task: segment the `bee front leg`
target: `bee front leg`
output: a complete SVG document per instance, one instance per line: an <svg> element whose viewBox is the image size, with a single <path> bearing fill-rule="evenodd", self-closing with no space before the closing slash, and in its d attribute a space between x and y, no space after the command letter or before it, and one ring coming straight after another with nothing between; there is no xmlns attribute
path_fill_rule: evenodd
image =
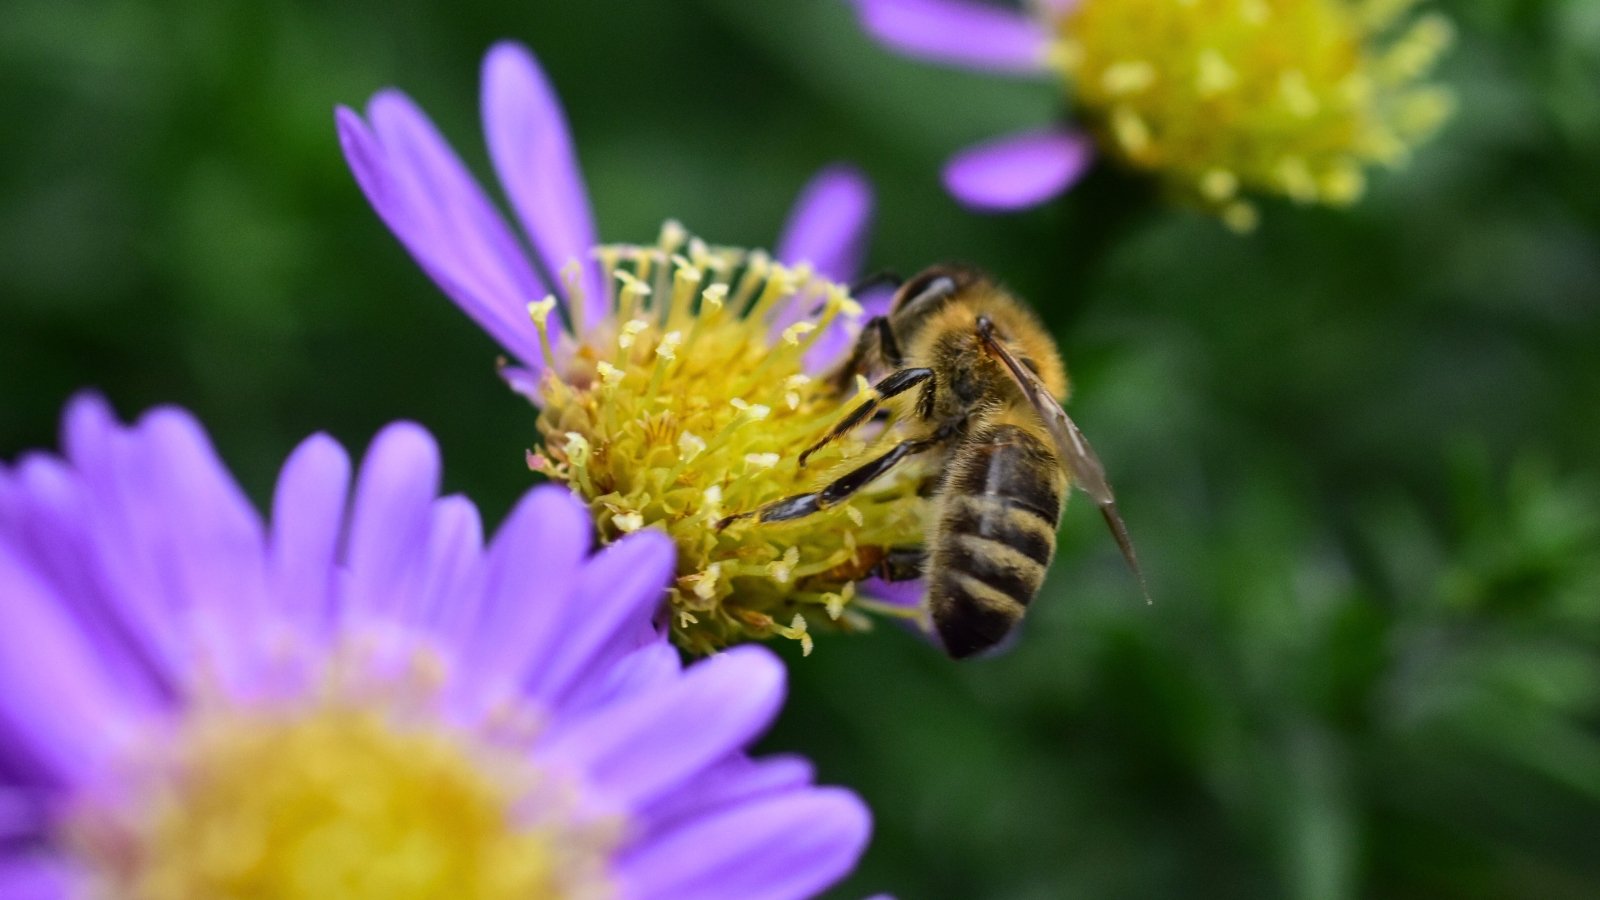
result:
<svg viewBox="0 0 1600 900"><path fill-rule="evenodd" d="M836 391L845 391L854 375L866 373L869 360L875 349L883 364L891 368L899 368L903 363L903 354L887 318L883 316L874 316L865 323L847 360L828 377Z"/></svg>
<svg viewBox="0 0 1600 900"><path fill-rule="evenodd" d="M919 412L923 409L932 410L934 382L932 369L919 367L899 370L887 376L874 386L872 394L819 440L800 454L798 464L803 468L809 457L830 443L867 421L884 401L922 384L923 394L919 401Z"/></svg>
<svg viewBox="0 0 1600 900"><path fill-rule="evenodd" d="M836 505L862 489L872 481L885 474L906 457L925 451L941 444L949 435L942 430L929 437L903 441L880 456L845 474L816 492L794 495L773 502L751 512L741 513L724 518L716 525L719 531L738 520L753 517L760 523L787 521L804 517Z"/></svg>

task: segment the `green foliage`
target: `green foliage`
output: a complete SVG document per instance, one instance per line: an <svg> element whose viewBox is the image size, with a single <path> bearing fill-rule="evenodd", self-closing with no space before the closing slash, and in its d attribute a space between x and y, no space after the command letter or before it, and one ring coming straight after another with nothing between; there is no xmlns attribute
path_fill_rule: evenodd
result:
<svg viewBox="0 0 1600 900"><path fill-rule="evenodd" d="M410 90L482 172L475 78L481 51L503 35L529 42L565 97L606 239L647 241L668 215L721 242L769 244L796 189L822 163L850 158L874 179L881 203L871 264L907 271L946 257L980 262L1035 302L1059 334L1076 384L1073 411L1110 466L1157 597L1144 607L1087 503L1069 506L1059 561L1015 651L960 667L895 628L793 657L793 698L768 748L812 754L824 777L862 790L878 814L877 840L842 897L886 889L905 897L1590 897L1600 892L1593 836L1600 832L1600 365L1600 197L1599 12L1587 0L1467 0L1441 5L1462 34L1442 73L1461 98L1460 116L1402 172L1378 178L1370 197L1348 213L1268 205L1258 234L1240 239L1203 216L1157 205L1142 182L1103 168L1067 200L1027 215L985 219L961 211L937 188L937 165L964 143L1051 115L1051 88L921 66L873 47L839 4L701 0L695 3L353 4L11 0L0 46L0 454L52 443L59 408L73 389L98 385L124 413L169 401L195 409L258 498L293 441L319 428L359 447L383 421L413 417L441 436L449 481L497 515L529 481L522 460L535 416L494 378L494 348L412 265L362 202L339 157L330 111L392 83Z"/></svg>

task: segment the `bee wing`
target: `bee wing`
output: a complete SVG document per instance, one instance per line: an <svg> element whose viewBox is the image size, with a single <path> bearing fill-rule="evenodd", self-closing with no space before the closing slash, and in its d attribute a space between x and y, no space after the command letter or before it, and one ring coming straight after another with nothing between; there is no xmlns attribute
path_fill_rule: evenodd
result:
<svg viewBox="0 0 1600 900"><path fill-rule="evenodd" d="M980 319L979 332L986 349L1001 360L1028 401L1050 432L1064 468L1073 483L1091 497L1098 505L1128 566L1135 576L1148 603L1150 595L1126 525L1119 512L1103 465L1083 434L1037 375L1022 365L994 336L988 319Z"/></svg>

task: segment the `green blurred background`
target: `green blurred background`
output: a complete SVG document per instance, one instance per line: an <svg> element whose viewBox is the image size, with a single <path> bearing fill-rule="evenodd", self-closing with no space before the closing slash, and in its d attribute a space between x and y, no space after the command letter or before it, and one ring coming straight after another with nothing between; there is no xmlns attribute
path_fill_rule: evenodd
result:
<svg viewBox="0 0 1600 900"><path fill-rule="evenodd" d="M1600 897L1600 439L1600 4L1589 0L1459 0L1440 4L1461 30L1442 75L1460 94L1461 113L1405 172L1378 178L1370 198L1348 213L1269 205L1258 234L1237 238L1209 219L1153 204L1143 183L1102 169L1068 199L1027 215L983 219L960 211L937 188L936 167L957 146L1054 115L1056 89L923 66L880 51L832 0L459 3L6 0L0 57L0 455L54 444L57 413L73 390L98 385L125 415L165 402L196 410L257 499L294 442L318 429L360 448L383 422L402 417L424 422L443 443L448 481L498 517L522 488L534 413L497 383L492 343L445 301L367 209L340 160L330 111L392 83L412 93L482 173L476 70L483 50L501 36L528 41L565 97L604 237L647 240L668 215L721 243L770 244L798 187L825 162L853 160L875 181L880 206L870 265L908 271L951 257L983 264L1033 300L1059 334L1078 388L1072 410L1109 463L1159 602L1144 606L1089 504L1068 508L1058 563L1014 653L959 667L894 627L860 639L823 639L809 660L791 652L793 696L767 748L810 753L824 778L862 791L877 813L876 841L840 897L888 890L902 897Z"/></svg>

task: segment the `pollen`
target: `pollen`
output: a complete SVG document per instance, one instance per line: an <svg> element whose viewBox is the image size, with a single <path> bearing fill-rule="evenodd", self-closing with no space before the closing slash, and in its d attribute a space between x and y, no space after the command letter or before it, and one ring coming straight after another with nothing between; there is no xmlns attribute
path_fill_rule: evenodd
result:
<svg viewBox="0 0 1600 900"><path fill-rule="evenodd" d="M1364 193L1366 168L1398 165L1449 116L1453 104L1449 92L1423 81L1451 41L1449 21L1438 15L1410 16L1413 0L1081 0L1056 20L1059 46L1050 56L1071 84L1080 111L1109 153L1131 167L1157 173L1175 195L1215 213L1235 229L1249 230L1257 220L1253 204L1238 192L1284 196L1299 204L1349 205Z"/></svg>
<svg viewBox="0 0 1600 900"><path fill-rule="evenodd" d="M528 458L540 473L568 485L590 504L604 542L644 528L664 531L678 547L677 577L669 592L667 621L675 641L690 652L707 653L739 641L784 638L812 647L811 621L837 631L863 630L871 621L851 600L886 548L919 545L930 510L917 489L930 473L907 463L846 500L799 519L763 523L752 517L723 521L788 496L815 491L904 436L896 426L829 444L800 467L797 458L841 419L855 398L806 368L807 354L830 329L858 322L863 312L846 289L803 266L781 265L763 252L710 246L669 222L655 246L608 245L595 249L608 288L606 298L575 297L575 308L610 312L576 339L571 351L551 357L539 389L539 446Z"/></svg>
<svg viewBox="0 0 1600 900"><path fill-rule="evenodd" d="M605 860L623 833L619 822L579 816L573 787L534 768L523 748L531 729L504 715L505 728L468 732L448 724L428 698L437 689L437 665L418 664L409 690L379 692L336 673L312 698L243 704L212 698L188 707L179 721L124 760L115 796L85 801L67 813L64 838L90 875L90 895L138 898L271 897L292 900L333 897L405 900L448 896L467 898L603 898L614 894L604 877Z"/></svg>

